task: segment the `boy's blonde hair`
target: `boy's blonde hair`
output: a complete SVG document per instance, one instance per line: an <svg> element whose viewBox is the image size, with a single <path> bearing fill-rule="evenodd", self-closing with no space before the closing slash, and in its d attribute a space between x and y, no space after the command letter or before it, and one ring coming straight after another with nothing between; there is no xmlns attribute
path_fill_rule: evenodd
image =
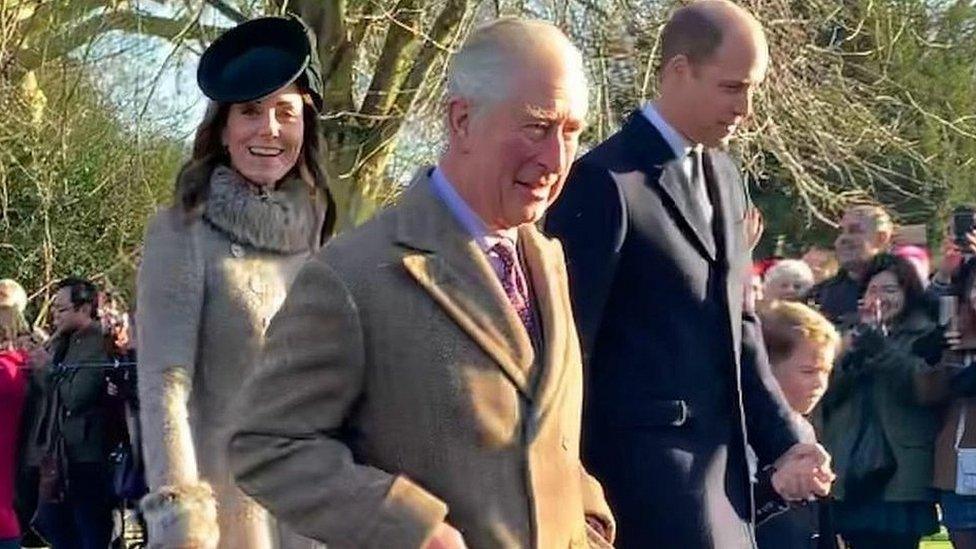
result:
<svg viewBox="0 0 976 549"><path fill-rule="evenodd" d="M774 301L759 310L765 346L771 363L775 364L789 358L801 341L808 341L819 347L836 349L840 343L840 337L834 325L822 315L810 307L801 303L784 301Z"/></svg>

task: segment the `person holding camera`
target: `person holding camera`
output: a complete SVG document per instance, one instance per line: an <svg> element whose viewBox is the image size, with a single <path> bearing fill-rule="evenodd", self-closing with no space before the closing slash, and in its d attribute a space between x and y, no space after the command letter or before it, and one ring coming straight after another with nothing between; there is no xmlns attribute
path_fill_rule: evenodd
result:
<svg viewBox="0 0 976 549"><path fill-rule="evenodd" d="M865 272L866 289L860 303L857 323L844 338L844 351L832 374L830 387L823 400L824 442L834 459L838 479L835 485L834 524L851 548L916 549L921 536L933 533L938 529L934 493L930 488L933 465L933 444L937 427L937 414L917 398L917 373L928 367L923 359L912 352L914 342L935 328L927 313L923 289L914 268L906 259L883 253L871 262Z"/></svg>
<svg viewBox="0 0 976 549"><path fill-rule="evenodd" d="M953 270L951 292L942 298L949 308L940 319L948 348L942 355L940 361L920 376L922 390L921 397L928 403L945 405L941 429L935 441L933 485L938 489L943 522L956 549L976 549L976 431L973 427L976 423L976 259L968 259Z"/></svg>
<svg viewBox="0 0 976 549"><path fill-rule="evenodd" d="M976 257L976 209L967 206L957 207L954 213L942 245L942 258L928 288L928 293L936 298L950 294L953 289L953 280L957 275L966 258Z"/></svg>

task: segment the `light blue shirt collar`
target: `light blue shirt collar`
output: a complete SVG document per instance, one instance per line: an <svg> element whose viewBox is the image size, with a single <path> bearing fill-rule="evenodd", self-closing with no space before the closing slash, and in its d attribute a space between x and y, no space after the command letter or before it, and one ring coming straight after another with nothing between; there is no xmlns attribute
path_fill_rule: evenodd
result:
<svg viewBox="0 0 976 549"><path fill-rule="evenodd" d="M688 140L683 136L663 118L656 108L651 102L647 102L644 106L641 111L644 117L660 132L662 136L674 152L676 158L681 159L689 155L695 145Z"/></svg>
<svg viewBox="0 0 976 549"><path fill-rule="evenodd" d="M452 214L464 228L475 240L481 250L487 253L501 238L507 238L514 244L517 240L517 230L504 231L497 233L490 232L483 221L470 207L438 166L434 168L430 176L431 186L435 193L444 203Z"/></svg>

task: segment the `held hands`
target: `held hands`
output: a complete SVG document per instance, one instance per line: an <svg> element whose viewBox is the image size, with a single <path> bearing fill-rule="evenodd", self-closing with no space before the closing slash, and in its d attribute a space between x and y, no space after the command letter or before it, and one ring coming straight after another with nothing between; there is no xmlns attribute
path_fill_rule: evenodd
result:
<svg viewBox="0 0 976 549"><path fill-rule="evenodd" d="M436 529L433 536L424 547L424 549L468 549L460 532L446 523L441 523Z"/></svg>
<svg viewBox="0 0 976 549"><path fill-rule="evenodd" d="M771 479L774 490L786 501L795 501L810 500L817 496L823 497L829 494L832 482L836 478L830 467L830 457L821 445L814 443L797 443L779 458L774 465L776 470Z"/></svg>

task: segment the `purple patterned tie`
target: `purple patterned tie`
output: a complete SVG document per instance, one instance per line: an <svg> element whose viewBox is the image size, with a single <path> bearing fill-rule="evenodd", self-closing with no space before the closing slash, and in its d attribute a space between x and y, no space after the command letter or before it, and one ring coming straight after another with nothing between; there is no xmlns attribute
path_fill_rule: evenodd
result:
<svg viewBox="0 0 976 549"><path fill-rule="evenodd" d="M509 241L503 239L488 250L500 260L503 272L498 273L503 288L511 304L517 313L528 333L534 346L537 340L538 330L529 297L527 285L522 271L517 260L515 246Z"/></svg>

